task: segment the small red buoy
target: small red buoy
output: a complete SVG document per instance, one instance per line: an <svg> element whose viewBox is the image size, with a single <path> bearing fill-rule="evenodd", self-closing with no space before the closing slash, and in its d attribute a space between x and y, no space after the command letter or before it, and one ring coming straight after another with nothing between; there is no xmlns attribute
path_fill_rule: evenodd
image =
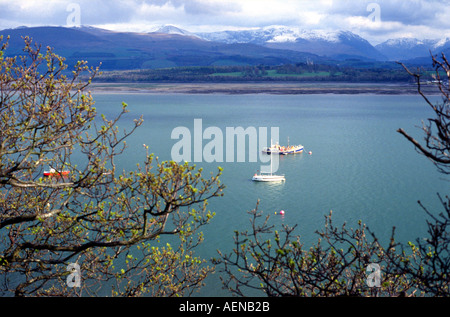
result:
<svg viewBox="0 0 450 317"><path fill-rule="evenodd" d="M284 210L281 210L280 213L282 215L286 214L285 213Z"/></svg>

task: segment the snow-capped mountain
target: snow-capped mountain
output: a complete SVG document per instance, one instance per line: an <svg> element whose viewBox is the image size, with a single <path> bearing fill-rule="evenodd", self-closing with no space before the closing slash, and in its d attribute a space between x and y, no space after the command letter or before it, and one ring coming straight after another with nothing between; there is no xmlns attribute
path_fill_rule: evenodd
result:
<svg viewBox="0 0 450 317"><path fill-rule="evenodd" d="M159 26L156 28L150 33L158 33L173 34L189 36L193 36L198 37L197 35L186 30L176 27L172 25L162 25L164 26Z"/></svg>
<svg viewBox="0 0 450 317"><path fill-rule="evenodd" d="M272 26L268 27L247 30L231 31L225 31L206 33L197 33L198 36L206 40L220 42L229 44L238 43L251 43L273 48L286 49L316 54L322 56L338 58L358 57L382 60L386 58L376 50L368 41L357 35L348 31L338 31L306 30L297 28L281 26Z"/></svg>
<svg viewBox="0 0 450 317"><path fill-rule="evenodd" d="M434 50L446 50L450 49L450 38L446 37L446 38L439 40L435 41L434 47Z"/></svg>
<svg viewBox="0 0 450 317"><path fill-rule="evenodd" d="M308 53L340 60L352 58L367 59L386 61L400 60L404 61L419 58L429 58L430 52L438 54L442 52L450 51L450 38L445 38L438 40L421 40L413 38L406 38L390 39L380 44L374 46L365 39L353 32L338 30L334 31L312 30L277 25L259 28L240 30L229 30L213 32L194 33L171 25L156 26L151 33L158 33L173 34L193 37L210 42L216 42L224 44L252 44L272 48Z"/></svg>
<svg viewBox="0 0 450 317"><path fill-rule="evenodd" d="M229 44L238 43L251 43L255 44L276 43L295 42L300 39L309 40L324 40L332 42L338 41L338 36L337 32L325 32L318 30L304 30L296 28L281 26L271 26L267 27L254 29L233 31L224 31L205 33L198 33L199 36L207 40L221 42Z"/></svg>
<svg viewBox="0 0 450 317"><path fill-rule="evenodd" d="M434 54L439 54L448 50L450 50L450 38L444 38L440 40L431 40L429 39L421 40L414 38L399 38L397 39L391 39L384 42L375 46L375 48L383 54L388 57L389 60L405 60L412 59L420 57L430 57L430 52Z"/></svg>
<svg viewBox="0 0 450 317"><path fill-rule="evenodd" d="M396 39L390 39L382 43L375 46L381 53L388 57L389 60L406 60L418 57L425 56L430 54L430 50L434 50L436 47L436 41L430 40L421 40L414 38L400 38Z"/></svg>

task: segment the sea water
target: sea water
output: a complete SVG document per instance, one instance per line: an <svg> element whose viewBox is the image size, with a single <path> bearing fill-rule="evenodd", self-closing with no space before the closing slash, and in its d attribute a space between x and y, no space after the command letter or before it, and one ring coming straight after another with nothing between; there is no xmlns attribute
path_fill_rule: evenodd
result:
<svg viewBox="0 0 450 317"><path fill-rule="evenodd" d="M280 156L278 173L286 175L286 182L274 184L251 182L251 176L261 167L261 162L196 162L197 167L205 168L205 177L219 166L223 168L222 182L226 187L224 197L211 199L208 208L217 214L208 226L202 228L206 240L197 250L198 255L208 260L217 256L217 249L227 254L232 250L234 230L250 230L250 217L247 212L255 208L259 199L259 211L270 216L270 222L276 226L298 226L296 232L307 245L318 241L316 231L323 228L325 216L332 210L334 224L339 225L347 222L347 227L356 227L359 220L368 225L381 241L387 241L395 225L397 241L412 241L426 234L425 213L417 203L418 199L431 210L442 211L437 194L448 195L449 183L430 161L416 152L413 146L395 130L402 128L419 140L424 138L419 126L434 115L420 96L363 94L357 95L280 95L258 94L229 95L225 94L191 94L103 93L94 95L97 111L111 118L120 112L122 102L127 102L129 111L118 124L120 128L131 128L133 119L143 116L145 123L127 140L128 148L118 161L121 167L131 170L145 158L144 143L162 161L171 159L171 149L177 141L170 137L176 127L186 127L192 131L195 119L202 119L203 129L213 125L225 132L226 127L278 127L280 144L301 144L306 148L302 154ZM226 296L217 273L207 280L207 284L198 295L203 296ZM280 215L279 210L284 210L286 214Z"/></svg>

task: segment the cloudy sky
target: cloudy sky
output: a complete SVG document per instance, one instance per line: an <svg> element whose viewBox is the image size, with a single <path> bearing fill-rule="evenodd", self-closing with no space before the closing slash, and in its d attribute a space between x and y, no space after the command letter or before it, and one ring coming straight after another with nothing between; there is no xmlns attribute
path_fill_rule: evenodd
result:
<svg viewBox="0 0 450 317"><path fill-rule="evenodd" d="M22 26L36 26L49 25L68 26L74 24L88 25L115 30L147 32L153 30L157 26L171 24L193 32L201 32L255 28L273 25L293 26L306 29L335 30L348 30L364 37L375 45L389 38L406 37L427 38L436 39L450 36L450 0L125 0L0 0L0 29Z"/></svg>

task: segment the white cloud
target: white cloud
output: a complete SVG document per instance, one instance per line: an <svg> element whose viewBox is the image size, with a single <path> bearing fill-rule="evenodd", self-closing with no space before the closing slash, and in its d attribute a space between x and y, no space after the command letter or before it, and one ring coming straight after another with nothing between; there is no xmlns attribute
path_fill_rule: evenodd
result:
<svg viewBox="0 0 450 317"><path fill-rule="evenodd" d="M410 34L420 38L450 36L450 0L281 0L108 0L68 0L54 0L50 1L40 0L0 0L0 28L16 27L22 25L34 26L39 25L64 25L69 13L65 10L70 3L79 3L81 10L81 23L117 30L142 31L153 29L155 25L172 24L192 32L261 27L272 25L284 25L307 29L334 30L338 29L349 30L372 41L376 42L402 34ZM379 21L370 21L369 16L375 13L368 11L371 5L379 11Z"/></svg>

